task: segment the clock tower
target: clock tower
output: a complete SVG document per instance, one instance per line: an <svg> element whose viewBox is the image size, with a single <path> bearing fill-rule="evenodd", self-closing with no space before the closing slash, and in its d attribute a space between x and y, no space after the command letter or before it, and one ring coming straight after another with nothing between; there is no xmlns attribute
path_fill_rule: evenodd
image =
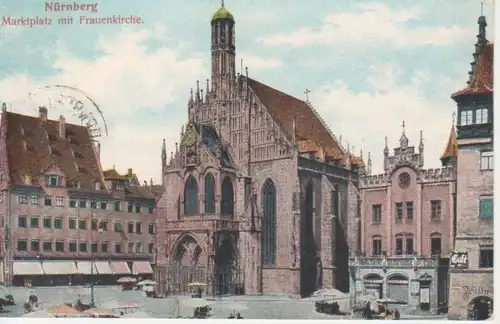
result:
<svg viewBox="0 0 500 324"><path fill-rule="evenodd" d="M222 1L221 7L213 14L211 22L211 45L212 67L212 90L217 100L226 100L231 99L231 88L235 83L235 23L233 15L224 7L224 1Z"/></svg>

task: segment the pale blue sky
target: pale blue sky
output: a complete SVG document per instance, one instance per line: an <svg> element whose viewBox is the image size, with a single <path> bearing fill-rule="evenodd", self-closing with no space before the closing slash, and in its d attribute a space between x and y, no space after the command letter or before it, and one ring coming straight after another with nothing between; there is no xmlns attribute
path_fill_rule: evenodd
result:
<svg viewBox="0 0 500 324"><path fill-rule="evenodd" d="M439 167L438 159L449 133L455 106L449 95L465 85L474 46L480 7L480 0L360 1L343 1L225 0L226 7L235 16L238 65L241 56L248 67L250 76L290 94L303 99L305 88L311 89L310 100L336 135L342 135L344 146L354 146L356 152L372 152L375 171L381 171L384 136L389 136L390 147L396 146L401 132L401 121L405 119L411 144L418 143L419 130L423 129L426 147L426 167ZM32 27L0 26L0 101L7 101L12 111L36 114L36 103L27 97L37 86L58 83L77 87L89 93L101 106L109 125L109 137L102 141L102 163L104 168L114 165L123 172L130 167L136 169L141 180L160 180L160 142L164 136L170 149L179 138L180 127L187 117L186 105L190 87L210 76L210 17L221 3L215 0L173 1L106 0L98 2L99 13L71 12L76 24ZM55 19L68 15L45 13L43 0L4 1L1 12L5 16L48 16ZM78 16L105 16L115 15L140 15L145 24L128 26L112 25L78 25ZM494 27L493 7L486 2L484 12L489 24L487 35L493 41ZM49 118L56 118L62 113L69 115L61 106L49 112Z"/></svg>

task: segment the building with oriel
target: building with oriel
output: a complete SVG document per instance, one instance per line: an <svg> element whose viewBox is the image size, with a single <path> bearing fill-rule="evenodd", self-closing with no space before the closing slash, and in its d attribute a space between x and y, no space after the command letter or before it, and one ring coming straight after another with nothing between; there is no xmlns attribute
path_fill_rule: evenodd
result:
<svg viewBox="0 0 500 324"><path fill-rule="evenodd" d="M99 281L103 283L116 283L117 277L132 273L141 276L152 276L152 264L155 248L155 202L162 189L152 184L141 186L131 181L132 177L121 176L114 170L103 171L100 162L100 145L94 141L87 126L71 124L62 116L55 120L48 119L48 108L40 107L38 116L29 116L7 111L4 103L1 112L0 137L0 281L9 284L56 285L81 284Z"/></svg>
<svg viewBox="0 0 500 324"><path fill-rule="evenodd" d="M448 286L448 258L453 246L456 195L456 134L453 126L441 158L442 168L434 169L424 169L424 144L422 130L418 147L409 145L403 122L403 131L393 155L390 154L387 140L383 151L384 173L377 175L365 175L360 177L359 188L361 199L361 254L350 258L351 282L351 297L354 302L366 301L366 295L373 295L377 298L387 298L399 302L407 313L418 313L446 311Z"/></svg>
<svg viewBox="0 0 500 324"><path fill-rule="evenodd" d="M452 98L457 104L458 117L457 130L458 151L457 164L458 176L457 189L457 219L454 252L466 257L451 263L449 319L469 319L483 320L489 318L493 312L493 242L494 238L493 203L494 182L493 159L493 76L494 44L486 39L486 17L480 16L478 21L479 31L471 65L470 77L465 88L453 94Z"/></svg>
<svg viewBox="0 0 500 324"><path fill-rule="evenodd" d="M249 77L248 68L243 75L236 74L235 57L235 19L223 5L213 15L211 21L211 81L207 80L205 91L197 84L187 103L189 121L180 134L180 140L168 160L165 146L162 153L163 185L167 188L158 205L158 234L159 250L157 278L160 293L169 290L176 293L187 292L191 282L202 282L210 294L234 294L283 293L308 295L321 287L333 287L348 292L348 247L357 247L357 233L358 197L356 188L359 174L365 172L363 160L343 148L308 101L300 100Z"/></svg>

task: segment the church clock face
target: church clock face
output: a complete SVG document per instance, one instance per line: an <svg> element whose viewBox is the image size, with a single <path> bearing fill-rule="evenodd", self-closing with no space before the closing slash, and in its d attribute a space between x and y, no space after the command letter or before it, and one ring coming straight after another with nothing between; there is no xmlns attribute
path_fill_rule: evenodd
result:
<svg viewBox="0 0 500 324"><path fill-rule="evenodd" d="M192 146L196 143L196 133L194 129L192 124L189 124L185 133L182 139L182 140L181 144L185 146L191 147Z"/></svg>
<svg viewBox="0 0 500 324"><path fill-rule="evenodd" d="M400 174L398 178L398 181L400 188L405 189L409 187L411 180L410 174L408 172L404 172Z"/></svg>

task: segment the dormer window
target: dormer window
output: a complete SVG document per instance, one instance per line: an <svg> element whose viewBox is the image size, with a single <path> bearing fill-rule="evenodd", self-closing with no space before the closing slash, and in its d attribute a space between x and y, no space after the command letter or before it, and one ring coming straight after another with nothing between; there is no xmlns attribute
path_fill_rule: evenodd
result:
<svg viewBox="0 0 500 324"><path fill-rule="evenodd" d="M47 175L46 178L46 186L49 187L56 187L61 185L61 177L57 175Z"/></svg>
<svg viewBox="0 0 500 324"><path fill-rule="evenodd" d="M25 175L24 174L23 179L24 184L29 185L33 184L32 183L32 180L31 175Z"/></svg>

